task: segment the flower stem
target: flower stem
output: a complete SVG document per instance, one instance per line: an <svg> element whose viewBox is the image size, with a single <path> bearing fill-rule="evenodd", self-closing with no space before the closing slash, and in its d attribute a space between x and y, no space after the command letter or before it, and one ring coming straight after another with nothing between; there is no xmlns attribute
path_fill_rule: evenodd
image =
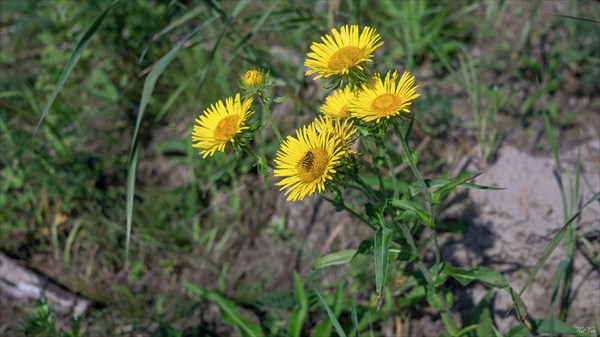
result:
<svg viewBox="0 0 600 337"><path fill-rule="evenodd" d="M376 226L371 223L364 218L361 214L353 208L348 205L344 202L342 201L341 206L347 211L354 217L364 223L370 227L374 230L377 230ZM329 202L330 204L334 205L334 200L321 193L321 197L325 200Z"/></svg>
<svg viewBox="0 0 600 337"><path fill-rule="evenodd" d="M283 142L283 139L275 123L271 112L262 94L259 93L258 96L262 106L268 118L272 128L280 144L284 143Z"/></svg>
<svg viewBox="0 0 600 337"><path fill-rule="evenodd" d="M377 167L377 158L376 154L374 154L367 141L367 140L366 136L364 140L363 138L363 142L364 146L369 154L370 157L374 167L374 171L376 172L378 178L379 184L379 189L380 193L384 193L385 195L385 188L382 176L380 171ZM374 146L377 148L377 145Z"/></svg>
<svg viewBox="0 0 600 337"><path fill-rule="evenodd" d="M416 245L409 228L404 224L394 219L392 214L392 220L395 225L400 228L412 251L416 256L416 260L417 266L423 275L428 285L435 289L435 281L434 277L422 261L418 253ZM436 294L440 301L442 310L441 315L443 323L448 332L452 333L456 333L457 329L457 325L452 318L447 303L443 294ZM439 264L437 264L438 268L437 274L439 274Z"/></svg>
<svg viewBox="0 0 600 337"><path fill-rule="evenodd" d="M399 192L397 184L396 174L395 174L393 169L394 169L392 164L391 159L387 151L385 151L385 147L382 139L380 138L375 138L376 146L379 150L384 152L384 156L390 177L392 181L393 187L393 198L398 200L399 196Z"/></svg>
<svg viewBox="0 0 600 337"><path fill-rule="evenodd" d="M417 167L409 146L406 140L402 131L397 123L392 123L395 132L400 141L403 148L406 160L411 168L413 173L422 187L424 191L428 207L430 217L433 224L432 233L432 237L434 242L435 250L435 255L436 265L439 265L441 261L439 245L437 238L437 234L435 228L435 207L433 206L431 193L423 178L423 177Z"/></svg>
<svg viewBox="0 0 600 337"><path fill-rule="evenodd" d="M374 191L370 185L366 183L360 175L357 175L356 181L360 186L370 200L374 202L381 202L381 197Z"/></svg>

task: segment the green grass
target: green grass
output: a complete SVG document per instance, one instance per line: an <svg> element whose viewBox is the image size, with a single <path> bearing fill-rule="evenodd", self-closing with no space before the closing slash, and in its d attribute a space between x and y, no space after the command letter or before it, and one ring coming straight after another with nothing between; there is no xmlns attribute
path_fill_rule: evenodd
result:
<svg viewBox="0 0 600 337"><path fill-rule="evenodd" d="M304 77L303 61L311 43L328 30L328 19L339 25L351 22L375 27L386 43L378 53L380 71L408 69L420 79L422 97L414 109L429 112L415 119L412 148L429 137L430 144L418 153L420 170L450 178L452 166L443 155L447 146L455 153L467 153L477 144L483 162L490 162L498 146L511 135L498 124L501 117L510 119L527 134L544 120L548 129L565 130L581 123L559 98L563 95L598 100L599 63L597 18L585 19L599 7L591 2L567 2L563 13L536 13L536 5L520 7L518 14L509 2L483 1L343 1L333 17L335 2L175 1L140 2L126 1L39 2L32 1L0 1L2 28L0 56L0 249L28 262L47 256L62 274L57 281L106 307L83 318L82 327L101 333L115 333L115 326L132 323L134 328L164 336L193 336L216 332L202 318L216 302L224 325L248 333L261 330L268 336L305 335L321 331L364 335L390 324L389 317L420 313L414 304L400 310L386 303L379 312L373 293L393 298L388 288L396 276L410 272L408 264L394 260L396 254L409 246L388 246L386 230L379 232L376 248L383 252L370 271L359 266L374 262L359 254L346 268L345 283L331 284L326 270L313 270L282 285L280 297L293 296L294 302L260 296L264 285L234 278L237 253L245 239L268 229L271 242L302 246L306 243L290 234L284 220L248 229L249 211L262 212L260 200L248 200L248 196L266 194L273 186L245 183L261 179L252 157L230 153L202 160L188 137L195 117L210 103L234 94L242 71L254 65L268 69L276 84L277 96L289 96L285 111L275 112L275 119L284 125L297 126L314 117L325 93L320 83ZM580 207L578 175L563 186L565 224ZM593 257L597 252L585 236L567 225L568 262L572 260L575 243L581 241ZM380 158L382 166L402 160L400 144L389 142ZM541 141L538 149L560 161L558 143L548 130L549 142ZM572 269L558 269L553 289L571 286ZM480 332L493 330L483 304L474 320ZM270 161L278 148L270 143L255 144ZM568 323L568 298L563 291L559 318ZM273 45L292 53L290 58L271 56ZM409 169L402 170L397 179L412 177ZM292 325L285 322L290 311L297 318ZM564 327L547 322L552 333ZM340 208L353 208L351 199ZM182 287L184 281L201 288ZM294 130L282 129L284 137ZM270 132L263 139L275 139Z"/></svg>

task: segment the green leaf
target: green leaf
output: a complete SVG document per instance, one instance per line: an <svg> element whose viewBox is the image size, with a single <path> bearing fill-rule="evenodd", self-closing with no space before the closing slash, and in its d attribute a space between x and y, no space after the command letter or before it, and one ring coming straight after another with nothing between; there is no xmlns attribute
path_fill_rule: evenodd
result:
<svg viewBox="0 0 600 337"><path fill-rule="evenodd" d="M169 32L187 22L205 11L205 6L198 6L194 8L187 10L186 13L170 24L168 25L153 36L153 41L157 41L161 36Z"/></svg>
<svg viewBox="0 0 600 337"><path fill-rule="evenodd" d="M328 254L317 259L313 266L313 270L317 270L322 268L336 265L340 265L349 263L354 257L358 251L357 249L347 249L349 250L344 250Z"/></svg>
<svg viewBox="0 0 600 337"><path fill-rule="evenodd" d="M519 292L519 295L523 294L526 289L533 281L535 277L539 271L543 266L554 250L558 245L562 238L569 228L575 221L579 216L584 208L594 201L600 199L600 191L591 198L571 217L554 237L545 249L541 256L536 263Z"/></svg>
<svg viewBox="0 0 600 337"><path fill-rule="evenodd" d="M600 21L596 19L593 18L581 17L567 15L557 14L550 14L558 17L576 20L598 24L600 24Z"/></svg>
<svg viewBox="0 0 600 337"><path fill-rule="evenodd" d="M411 149L409 154L405 152L403 152L401 156L403 164L409 165L412 163L417 164L418 162L418 156L417 152Z"/></svg>
<svg viewBox="0 0 600 337"><path fill-rule="evenodd" d="M344 284L342 280L340 280L337 285L332 305L332 311L335 317L339 317L342 311L343 306ZM329 336L331 335L332 323L330 320L325 320L319 324L315 327L311 333L311 337Z"/></svg>
<svg viewBox="0 0 600 337"><path fill-rule="evenodd" d="M296 300L299 304L299 308L293 310L290 314L288 318L287 328L288 336L293 337L299 337L301 334L303 324L307 314L308 306L308 301L301 281L298 273L294 271L293 277L294 281L294 291Z"/></svg>
<svg viewBox="0 0 600 337"><path fill-rule="evenodd" d="M233 11L231 16L234 17L235 17L246 7L249 2L249 0L240 0L237 4Z"/></svg>
<svg viewBox="0 0 600 337"><path fill-rule="evenodd" d="M469 325L474 324L477 328L476 333L470 333L469 336L493 336L494 334L492 327L493 327L493 323L491 314L489 308L490 301L492 293L490 289L474 309L470 312L466 319L464 323Z"/></svg>
<svg viewBox="0 0 600 337"><path fill-rule="evenodd" d="M352 302L352 310L351 317L353 325L353 330L355 337L358 337L360 332L358 316L357 314L356 307L354 300Z"/></svg>
<svg viewBox="0 0 600 337"><path fill-rule="evenodd" d="M596 336L596 334L586 330L578 328L574 328L563 322L559 320L533 320L532 323L532 327L531 331L523 326L518 326L510 330L506 336L511 337L528 337L533 335L537 336L537 335L549 333L550 331L551 324L553 324L555 333L564 335L580 337L589 337Z"/></svg>
<svg viewBox="0 0 600 337"><path fill-rule="evenodd" d="M285 96L277 97L273 98L273 101L277 103L281 103L286 101L288 100L288 96L286 94Z"/></svg>
<svg viewBox="0 0 600 337"><path fill-rule="evenodd" d="M483 267L477 267L470 269L456 268L446 264L444 267L444 272L455 279L463 285L467 285L473 281L476 280L491 288L500 288L509 287L509 283L498 273L491 269Z"/></svg>
<svg viewBox="0 0 600 337"><path fill-rule="evenodd" d="M375 277L376 289L378 297L377 304L377 309L379 310L383 301L383 294L386 284L389 260L389 244L393 230L386 226L381 226L375 235L374 240Z"/></svg>
<svg viewBox="0 0 600 337"><path fill-rule="evenodd" d="M560 172L561 166L560 158L559 156L557 143L548 114L545 111L544 116L544 124L547 138L550 143L553 155L554 155L557 167L557 168Z"/></svg>
<svg viewBox="0 0 600 337"><path fill-rule="evenodd" d="M560 287L560 283L568 268L571 262L570 260L561 260L559 264L556 269L551 285L551 300L549 313L549 317L554 317L554 310L556 297L558 293ZM551 337L555 335L553 320L550 323L550 331Z"/></svg>
<svg viewBox="0 0 600 337"><path fill-rule="evenodd" d="M426 290L425 286L419 286L414 288L406 294L398 297L398 301L397 301L399 309L402 310L413 306L418 303L424 300L426 295Z"/></svg>
<svg viewBox="0 0 600 337"><path fill-rule="evenodd" d="M157 81L159 77L170 63L173 61L179 51L187 41L218 18L214 17L206 21L191 32L186 36L170 51L157 62L152 70L145 79L138 111L132 142L128 165L126 205L126 218L126 265L128 265L130 236L131 236L131 229L133 213L133 202L135 191L135 180L136 176L137 160L139 153L139 139L138 134L145 110L150 99Z"/></svg>
<svg viewBox="0 0 600 337"><path fill-rule="evenodd" d="M60 76L56 86L49 100L44 109L35 129L34 134L36 133L39 127L45 118L49 110L63 86L66 80L73 70L95 33L99 28L102 22L109 12L120 0L116 0L108 6L93 22L91 26L87 29L74 50Z"/></svg>
<svg viewBox="0 0 600 337"><path fill-rule="evenodd" d="M345 333L335 315L325 301L320 293L317 289L313 287L313 288L316 293L321 304L324 308L328 316L330 321L334 327L336 331L340 337L347 337L346 333Z"/></svg>
<svg viewBox="0 0 600 337"><path fill-rule="evenodd" d="M187 153L188 149L188 144L187 140L177 139L170 139L159 143L154 146L154 150L155 152L164 154L168 152L174 152L183 154Z"/></svg>
<svg viewBox="0 0 600 337"><path fill-rule="evenodd" d="M256 156L257 160L257 169L258 173L266 177L265 178L265 179L269 177L270 176L270 172L268 170L268 165L266 157L262 155L258 155Z"/></svg>
<svg viewBox="0 0 600 337"><path fill-rule="evenodd" d="M279 0L273 3L273 5L265 12L264 12L250 32L240 39L236 45L232 50L229 57L223 65L226 68L245 44L250 42L255 34L260 30L277 5L279 4Z"/></svg>
<svg viewBox="0 0 600 337"><path fill-rule="evenodd" d="M410 212L415 214L419 220L419 222L427 226L431 227L434 225L430 216L426 210L422 208L422 206L416 202L404 200L392 199L389 204L405 211Z"/></svg>
<svg viewBox="0 0 600 337"><path fill-rule="evenodd" d="M482 267L478 267L471 269L465 269L451 266L447 264L444 264L440 277L451 276L462 284L467 285L473 281L478 281L490 288L497 288L502 290L508 294L515 307L517 316L523 324L529 327L530 323L527 317L527 308L518 294L516 294L508 282L497 272L491 269Z"/></svg>
<svg viewBox="0 0 600 337"><path fill-rule="evenodd" d="M457 336L462 336L467 334L472 331L477 329L478 325L470 325L466 327L457 332ZM486 336L492 336L490 333L489 335L485 335ZM485 336L483 335L481 335L481 336Z"/></svg>
<svg viewBox="0 0 600 337"><path fill-rule="evenodd" d="M444 307L441 299L437 291L434 287L428 285L425 289L425 297L429 305L435 309L442 311Z"/></svg>
<svg viewBox="0 0 600 337"><path fill-rule="evenodd" d="M453 179L446 179L442 178L429 180L425 182L430 189L434 203L440 203L447 194L453 189L458 187L487 190L504 190L504 188L500 188L469 183L467 182L475 178L482 173L471 175L467 172L465 172ZM415 182L410 187L410 192L413 197L424 191L422 184L419 182Z"/></svg>
<svg viewBox="0 0 600 337"><path fill-rule="evenodd" d="M366 239L360 242L357 252L357 254L368 255L373 250L373 246L374 240L372 239Z"/></svg>
<svg viewBox="0 0 600 337"><path fill-rule="evenodd" d="M250 321L242 317L242 316L238 311L234 302L218 293L209 291L189 283L185 282L184 287L193 293L217 305L219 308L221 316L224 322L228 324L233 325L237 332L243 337L257 337L264 336L264 333L259 324Z"/></svg>

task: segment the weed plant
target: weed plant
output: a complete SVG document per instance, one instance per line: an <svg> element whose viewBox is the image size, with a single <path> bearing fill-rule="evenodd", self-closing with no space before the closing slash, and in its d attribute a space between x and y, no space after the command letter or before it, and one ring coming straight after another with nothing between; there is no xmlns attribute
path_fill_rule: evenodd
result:
<svg viewBox="0 0 600 337"><path fill-rule="evenodd" d="M555 16L544 27L537 27L539 1L530 8L514 47L499 42L493 57L479 57L471 46L495 38L497 20L508 14L506 2L368 1L295 2L135 1L68 2L0 1L2 28L0 95L1 167L0 232L3 252L29 261L48 256L40 270L108 310L96 310L66 332L56 327L56 317L42 300L22 331L29 335L116 335L136 332L164 336L240 335L245 336L360 336L381 333L392 320L398 335L407 334L413 313L431 312L449 336L593 335L591 328L585 331L569 326L569 293L572 288L574 249L584 246L597 268L598 252L587 233L578 233L576 224L582 209L599 198L598 194L584 204L580 197L579 174L560 188L564 199L564 226L551 241L518 292L495 270L483 267L466 269L442 260L436 237L449 226L438 219L438 211L451 193L461 189L496 189L472 183L473 173L450 174L438 152L418 150L416 138L437 138L446 143L471 137L484 164L491 160L505 133L497 124L501 114L518 119L525 127L536 122L546 128L560 177L561 165L555 131L570 127L577 113L560 110L552 95L575 79L582 94L594 97L598 70L598 20L583 20L581 7L598 9L596 4L569 2L563 16ZM246 210L267 214L267 210L244 197L245 178L257 176L280 187L293 208L303 199L325 200L371 234L358 245L319 256L308 274L293 273L286 291L265 293L258 282L241 294L232 292L230 256L240 254L232 243L242 235L256 235L241 228L251 216ZM564 237L568 254L557 268L552 288L552 307L547 319L530 319L521 296ZM475 281L506 294L521 325L502 332L494 325L490 291L464 320L458 320L454 307L457 296ZM469 109L457 116L443 87L450 83L468 96ZM261 224L284 244L298 243L285 225L285 215L278 214L279 223ZM344 276L334 285L322 281L321 274L345 264ZM550 47L541 63L536 55L535 40L540 34ZM526 96L518 98L511 83L527 84ZM218 325L204 315L218 307ZM273 58L275 46L290 53ZM181 270L194 270L191 278Z"/></svg>

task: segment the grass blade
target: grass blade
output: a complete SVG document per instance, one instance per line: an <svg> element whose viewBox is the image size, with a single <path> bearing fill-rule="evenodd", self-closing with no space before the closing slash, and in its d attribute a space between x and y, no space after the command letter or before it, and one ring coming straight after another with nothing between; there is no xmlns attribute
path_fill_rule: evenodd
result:
<svg viewBox="0 0 600 337"><path fill-rule="evenodd" d="M558 17L564 18L581 21L584 22L589 22L597 24L600 24L600 21L597 20L593 18L581 17L572 16L568 15L556 14L549 14Z"/></svg>
<svg viewBox="0 0 600 337"><path fill-rule="evenodd" d="M561 171L561 165L560 158L558 152L558 148L557 143L548 114L544 111L544 122L546 134L551 146L553 155L554 155L557 167L557 170Z"/></svg>
<svg viewBox="0 0 600 337"><path fill-rule="evenodd" d="M34 137L39 127L45 118L49 110L59 93L68 77L81 57L84 51L102 22L109 12L120 0L116 0L108 6L94 21L91 26L87 29L77 45L61 74L54 90L50 98L43 111L34 131Z"/></svg>
<svg viewBox="0 0 600 337"><path fill-rule="evenodd" d="M260 29L264 25L274 9L278 6L279 2L280 1L276 1L259 19L256 24L251 31L242 38L233 49L230 56L223 65L223 67L227 67L234 59L243 46L247 43L251 41L253 37ZM235 17L241 9L237 8L242 5L245 6L244 0L237 4L239 5L234 10L232 17Z"/></svg>
<svg viewBox="0 0 600 337"><path fill-rule="evenodd" d="M532 282L539 271L545 263L559 243L566 232L569 228L572 223L578 218L583 209L589 205L592 202L596 200L600 200L600 192L598 192L583 205L565 224L555 236L545 249L542 255L533 268L531 272L527 278L518 295L522 295L527 288Z"/></svg>
<svg viewBox="0 0 600 337"><path fill-rule="evenodd" d="M336 331L340 337L347 337L346 333L345 333L335 315L327 304L318 290L314 287L313 288L316 293L321 304L324 308L330 320Z"/></svg>
<svg viewBox="0 0 600 337"><path fill-rule="evenodd" d="M550 325L550 330L549 332L551 337L554 337L555 332L554 329L554 312L555 302L558 292L560 286L560 282L568 267L571 261L567 260L562 260L559 264L555 272L551 285L552 293L551 297L550 312L549 317L552 318Z"/></svg>
<svg viewBox="0 0 600 337"><path fill-rule="evenodd" d="M352 306L352 310L351 317L353 325L353 332L356 337L360 336L359 335L359 324L358 317L354 300L353 299Z"/></svg>
<svg viewBox="0 0 600 337"><path fill-rule="evenodd" d="M297 272L294 272L293 276L295 297L299 304L299 308L292 311L289 315L287 325L288 336L293 337L300 337L302 330L303 325L307 314L308 308L308 300L305 293L302 283L299 276Z"/></svg>
<svg viewBox="0 0 600 337"><path fill-rule="evenodd" d="M128 265L129 249L133 210L133 201L135 189L135 180L136 176L137 160L139 152L139 139L138 135L141 123L145 110L150 99L157 81L159 77L169 64L171 63L185 43L196 34L204 29L219 17L212 17L187 35L170 51L157 62L152 70L148 75L144 83L142 94L138 110L137 118L132 141L132 145L129 159L127 181L126 214L127 218L126 229L126 265Z"/></svg>

